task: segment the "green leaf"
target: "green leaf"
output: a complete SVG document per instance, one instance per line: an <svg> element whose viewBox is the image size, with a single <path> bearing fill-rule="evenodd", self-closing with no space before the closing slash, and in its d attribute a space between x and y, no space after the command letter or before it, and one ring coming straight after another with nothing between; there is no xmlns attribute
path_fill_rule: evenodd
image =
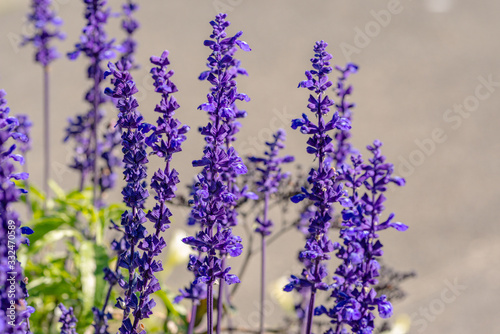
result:
<svg viewBox="0 0 500 334"><path fill-rule="evenodd" d="M66 196L65 191L53 180L49 179L48 182L49 187L50 187L57 197L61 198L65 198Z"/></svg>
<svg viewBox="0 0 500 334"><path fill-rule="evenodd" d="M68 228L62 229L53 230L45 234L39 239L35 242L33 242L29 248L29 253L32 254L36 253L43 247L50 245L54 245L58 241L67 238L74 237L80 241L82 241L84 238L81 232L73 228Z"/></svg>
<svg viewBox="0 0 500 334"><path fill-rule="evenodd" d="M30 225L33 226L34 233L29 237L31 245L37 241L41 238L45 236L49 232L55 230L62 226L64 224L68 222L67 217L66 219L62 216L55 216L51 217L43 217L32 221Z"/></svg>

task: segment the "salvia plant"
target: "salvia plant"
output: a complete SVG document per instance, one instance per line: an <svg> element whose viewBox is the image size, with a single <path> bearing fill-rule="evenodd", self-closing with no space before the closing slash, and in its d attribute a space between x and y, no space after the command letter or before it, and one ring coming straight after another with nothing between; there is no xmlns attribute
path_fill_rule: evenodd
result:
<svg viewBox="0 0 500 334"><path fill-rule="evenodd" d="M351 142L354 104L350 100L353 90L347 79L359 70L357 65L334 66L325 41L317 41L313 49L312 66L297 87L309 90L307 110L291 122L291 128L304 135L310 160L298 166L296 157L285 153L286 130L276 130L260 153L250 157L240 156L234 146L247 113L240 106L251 99L238 90L238 79L248 74L237 57L239 51L252 51L239 32L232 34L226 14L218 14L210 24L213 32L203 43L209 50L205 69L197 78L210 84L206 98L197 108L206 121L198 130L204 140L202 149L193 155L192 166L199 169L185 195L178 188L182 176L175 168L174 154L182 152L190 127L175 117L181 105L174 96L178 89L174 82L168 51L150 58L152 87L159 99L152 111L140 107L136 94L140 93L132 72L145 66L137 61L135 34L140 25L135 16L139 4L131 0L123 1L120 11L112 11L105 0L82 0L86 23L75 49L67 53L72 60L83 54L88 61L87 75L93 84L84 94L89 110L68 120L64 142L73 141L74 155L69 167L79 172L77 188L67 192L50 180L47 166L44 176L44 193L28 182L27 168L17 172L31 146L31 121L26 115L10 116L4 91L0 89L0 305L0 333L86 333L107 334L265 332L284 333L379 333L391 327L387 320L393 313L392 302L405 296L398 284L415 274L396 272L381 261L383 253L379 233L389 227L403 232L409 227L394 220L394 214L384 215L384 205L390 184L404 186L405 180L394 175L394 167L381 152L382 143L376 140L367 147L370 157L365 160ZM265 309L268 280L266 269L273 259L267 247L293 229L301 232L306 241L297 259L303 271L294 272L278 293L294 295L294 315L281 327L270 327ZM50 41L64 38L59 28L62 22L49 0L33 0L29 20L35 27L33 35L24 38L23 44L32 43L36 49L35 60L44 67L44 109L45 167L50 161L48 142L48 65L59 57ZM235 327L232 318L237 310L236 293L245 284L248 265L256 253L260 254L259 323L252 328ZM180 263L185 263L192 279L175 294L165 274ZM109 18L120 15L122 37L110 38L106 33ZM174 221L179 225L184 219L190 232L178 240L168 231ZM122 171L121 203L107 203L105 195L116 189ZM17 202L27 203L30 221L22 227ZM174 215L174 205L189 209L186 217ZM232 258L242 255L242 264L235 269ZM116 112L105 117L104 104ZM162 165L155 170L150 166L153 160ZM337 72L336 85L328 77ZM145 121L157 115L154 124Z"/></svg>

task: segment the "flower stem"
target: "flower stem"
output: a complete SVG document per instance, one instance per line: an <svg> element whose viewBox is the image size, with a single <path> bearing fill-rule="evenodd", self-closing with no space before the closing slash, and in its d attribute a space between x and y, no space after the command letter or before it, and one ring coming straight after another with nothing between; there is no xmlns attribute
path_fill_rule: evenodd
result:
<svg viewBox="0 0 500 334"><path fill-rule="evenodd" d="M49 69L47 64L43 68L43 89L44 93L43 102L44 106L43 110L44 116L43 115L44 121L44 179L43 183L45 195L44 208L48 207L47 206L47 202L49 197L49 189L48 182L50 175L50 128L49 95Z"/></svg>
<svg viewBox="0 0 500 334"><path fill-rule="evenodd" d="M207 334L212 334L213 332L213 283L211 280L208 284L207 289Z"/></svg>
<svg viewBox="0 0 500 334"><path fill-rule="evenodd" d="M262 244L261 259L261 282L260 305L260 331L259 329L260 334L264 334L265 315L264 311L265 291L265 284L266 254L266 241L265 237L266 237L264 233L262 233L261 246ZM268 219L269 199L269 193L266 191L265 196L263 218L264 225L266 224Z"/></svg>
<svg viewBox="0 0 500 334"><path fill-rule="evenodd" d="M224 292L225 284L224 286L224 281L221 277L221 279L219 279L219 288L218 297L217 318L216 333L219 334L221 333L222 319L223 310ZM223 272L226 266L226 257L225 253L222 257L221 265L221 269Z"/></svg>
<svg viewBox="0 0 500 334"><path fill-rule="evenodd" d="M92 139L94 146L93 150L94 154L93 165L92 169L93 177L93 198L92 196L94 206L97 206L97 198L98 176L97 166L98 150L98 136L97 132L98 124L99 119L98 118L99 99L100 95L99 86L100 81L99 74L99 62L96 57L94 71L94 93L93 106L94 116L92 130Z"/></svg>
<svg viewBox="0 0 500 334"><path fill-rule="evenodd" d="M195 301L193 301L191 312L191 318L190 320L187 334L193 334L194 332L194 328L196 320L197 306L197 305Z"/></svg>

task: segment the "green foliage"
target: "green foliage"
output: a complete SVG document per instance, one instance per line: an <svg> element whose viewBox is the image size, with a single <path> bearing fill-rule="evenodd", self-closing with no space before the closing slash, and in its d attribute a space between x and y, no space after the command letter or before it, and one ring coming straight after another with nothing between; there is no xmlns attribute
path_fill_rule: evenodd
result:
<svg viewBox="0 0 500 334"><path fill-rule="evenodd" d="M29 191L29 203L32 219L25 224L33 229L35 233L30 236L30 246L23 248L19 255L25 269L25 275L29 278L28 289L30 296L27 302L37 310L30 316L31 329L34 334L48 334L59 333L58 319L60 314L56 305L62 302L68 307L73 307L78 320L77 333L84 333L91 327L93 320L92 307L102 308L110 285L104 280L103 268L107 267L114 268L116 264L116 257L110 257L109 240L105 235L111 221L119 221L126 207L122 204L111 204L99 209L94 208L92 201L92 189L66 192L52 181L51 187L55 196L44 208L45 195L31 185ZM149 333L172 333L168 324L173 324L181 332L186 332L188 325L185 309L172 303L174 296L170 291L159 290L155 294L155 298L158 303L154 318L144 321ZM110 322L110 333L118 328L122 311L118 310L114 315L116 319ZM175 260L170 259L165 265L165 270L169 272L178 264L179 259ZM108 306L113 305L118 295L113 290Z"/></svg>
<svg viewBox="0 0 500 334"><path fill-rule="evenodd" d="M113 204L97 209L93 206L91 189L66 193L53 182L51 187L55 195L54 199L48 203L45 210L43 203L46 196L31 186L29 191L32 220L26 224L36 231L30 237L31 246L25 248L21 258L25 266L25 274L30 280L28 287L30 295L28 302L37 309L30 319L31 323L36 324L32 329L34 333L58 333L58 303L64 302L67 307L72 306L79 321L77 331L82 333L92 324L93 318L92 307L102 307L108 287L103 278L103 269L110 265L111 260L104 244L105 232L110 220L119 220L125 206L118 204Z"/></svg>

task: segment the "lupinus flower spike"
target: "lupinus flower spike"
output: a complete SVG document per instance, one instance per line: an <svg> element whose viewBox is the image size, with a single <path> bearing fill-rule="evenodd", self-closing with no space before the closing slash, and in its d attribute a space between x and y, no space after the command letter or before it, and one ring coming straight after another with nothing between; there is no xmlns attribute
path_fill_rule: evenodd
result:
<svg viewBox="0 0 500 334"><path fill-rule="evenodd" d="M264 310L265 288L265 274L266 252L266 237L271 233L271 229L273 225L272 221L268 217L268 213L270 196L278 191L281 181L289 177L289 173L283 173L281 169L280 165L284 163L289 163L294 161L294 157L289 155L279 157L279 151L285 147L284 142L286 138L286 133L280 128L273 136L273 141L265 143L270 149L264 153L266 157L249 157L250 161L256 164L263 164L263 167L257 167L257 171L261 172L262 178L256 182L258 192L264 195L264 207L262 217L255 218L258 225L255 231L261 235L261 279L260 322L260 333L264 334L265 315Z"/></svg>
<svg viewBox="0 0 500 334"><path fill-rule="evenodd" d="M231 257L241 255L241 238L232 235L231 222L235 216L232 208L236 203L238 196L234 194L232 177L247 172L247 168L233 147L229 147L236 129L234 120L240 113L235 106L236 100L249 100L246 95L237 92L235 79L238 74L247 73L239 67L239 61L232 58L238 47L246 51L250 50L247 44L239 39L241 32L232 37L227 37L225 30L230 24L226 19L226 14L219 14L211 24L213 28L212 39L204 42L212 51L208 61L209 70L200 74L200 79L207 79L213 86L207 97L209 102L200 105L199 109L206 111L210 118L209 124L201 129L201 133L207 142L202 159L193 161L193 167L203 167L203 171L198 175L198 182L195 187L191 220L200 222L202 230L194 237L187 237L182 240L206 256L199 258L203 261L196 274L195 284L202 282L207 284L207 332L212 334L213 326L213 285L216 280L230 284L240 282L235 275L229 273L230 267L226 268L223 260L228 253ZM219 291L219 317L222 312L222 287ZM218 332L222 321L218 321Z"/></svg>
<svg viewBox="0 0 500 334"><path fill-rule="evenodd" d="M19 201L20 195L27 191L16 187L12 180L24 180L28 178L28 173L16 173L13 161L24 163L23 156L14 153L17 145L9 143L10 139L25 143L29 140L25 135L16 131L19 125L18 119L9 115L10 110L5 99L6 92L0 89L0 332L8 334L22 334L31 333L29 326L29 317L35 311L33 307L27 306L26 299L28 295L26 287L26 283L21 264L12 253L16 254L21 243L29 244L29 240L21 235L34 233L29 227L22 227L17 213L13 210L12 205Z"/></svg>
<svg viewBox="0 0 500 334"><path fill-rule="evenodd" d="M59 320L60 323L62 323L62 328L61 326L60 334L77 334L76 329L77 318L75 317L72 306L68 310L62 303L58 305L60 306L59 307L62 312L62 314Z"/></svg>
<svg viewBox="0 0 500 334"><path fill-rule="evenodd" d="M110 15L110 8L105 8L107 0L82 0L86 6L85 15L87 23L83 29L83 33L80 39L81 42L75 45L75 51L68 53L68 57L72 60L76 59L80 53L84 53L90 61L88 69L88 78L93 80L93 85L86 94L85 99L92 106L86 116L77 116L75 121L70 121L70 126L67 130L67 136L65 140L71 138L75 138L75 164L71 166L81 172L81 189L85 183L86 177L91 174L93 182L93 191L94 205L98 203L97 189L99 184L98 175L97 159L100 153L98 150L99 146L97 133L99 124L102 117L102 111L98 109L107 100L106 96L102 94L101 83L103 80L104 71L101 65L102 61L111 59L115 56L113 44L115 40L108 40L104 28ZM79 131L87 131L83 133Z"/></svg>
<svg viewBox="0 0 500 334"><path fill-rule="evenodd" d="M354 204L352 209L345 209L342 214L344 228L340 230L340 235L343 240L343 246L335 242L334 247L337 251L337 257L343 261L335 272L332 296L335 300L334 307L329 309L324 306L317 307L315 311L316 315L325 314L331 318L334 326L328 333L344 333L348 325L354 333L372 333L374 329L374 322L375 316L372 311L377 308L381 318L389 318L392 314L392 305L384 295L377 297L377 293L373 287L378 281L380 265L376 259L382 255L382 245L378 239L378 231L392 227L399 231L405 231L408 227L400 222L392 222L394 216L393 212L385 221L380 222L380 216L384 209L383 203L385 199L384 193L389 183L394 183L399 186L405 185L405 180L401 178L392 176L394 169L393 164L385 162L385 158L381 153L380 148L383 144L377 140L366 148L374 155L369 160L369 164L364 164L360 155L351 157L352 167L344 167L341 172L346 182L346 186L352 189L351 200ZM362 185L368 190L360 198L358 191Z"/></svg>
<svg viewBox="0 0 500 334"><path fill-rule="evenodd" d="M145 178L147 177L146 166L148 162L146 148L146 137L151 128L149 124L143 122L143 117L137 109L139 105L133 94L138 92L132 77L128 71L131 67L130 63L123 59L115 64L108 63L109 71L105 72L105 76L112 74L114 89L106 88L105 94L118 100L116 105L120 112L117 124L122 130L122 151L124 155L123 162L125 166L124 174L127 184L122 192L125 204L132 210L123 212L121 223L124 233L124 243L128 250L122 252L118 260L119 267L127 269L129 273L128 282L120 280L120 286L126 290L124 298L119 297L116 306L124 310L124 315L120 333L124 334L132 333L133 325L129 316L138 308L139 302L136 293L141 291L143 282L136 271L144 265L146 258L139 255L138 248L144 248L142 242L148 233L143 225L147 219L143 209L145 201L149 195L146 186ZM154 300L148 307L154 306ZM149 311L145 311L145 315L150 315Z"/></svg>
<svg viewBox="0 0 500 334"><path fill-rule="evenodd" d="M344 68L337 66L334 68L342 74L337 80L336 93L339 98L339 101L336 106L339 116L347 119L352 123L352 110L355 106L355 104L347 101L348 95L352 94L353 87L350 85L346 85L346 81L351 74L357 73L358 69L358 65L349 62ZM336 144L332 156L336 168L338 168L343 164L344 164L349 155L358 153L357 152L348 141L351 136L351 132L347 129L339 130L335 135Z"/></svg>
<svg viewBox="0 0 500 334"><path fill-rule="evenodd" d="M312 186L312 190L302 189L302 193L292 197L292 201L296 203L308 198L318 208L311 220L308 228L309 234L304 251L300 252L300 257L304 259L305 268L302 273L302 277L292 276L289 284L285 287L285 291L310 287L311 290L305 328L307 334L311 333L316 290L328 290L328 285L322 280L328 275L325 261L331 258L329 254L333 249L333 245L328 236L328 231L331 224L331 218L330 213L333 203L338 202L344 206L350 206L351 203L341 185L335 185L336 172L326 160L327 155L333 152L332 138L328 135L328 131L335 129L341 130L351 128L348 120L340 117L336 111L329 122L325 118L334 102L324 92L333 84L328 79L328 74L332 71L329 60L333 57L326 51L327 43L320 41L315 43L314 50L315 54L311 61L313 69L305 73L307 79L299 83L299 87L306 88L315 93L315 97L310 94L308 108L316 115L317 123L310 121L307 115L303 114L301 119L292 120L292 129L300 128L301 133L311 135L308 140L307 152L315 156L318 160L318 168L310 171L308 181Z"/></svg>

